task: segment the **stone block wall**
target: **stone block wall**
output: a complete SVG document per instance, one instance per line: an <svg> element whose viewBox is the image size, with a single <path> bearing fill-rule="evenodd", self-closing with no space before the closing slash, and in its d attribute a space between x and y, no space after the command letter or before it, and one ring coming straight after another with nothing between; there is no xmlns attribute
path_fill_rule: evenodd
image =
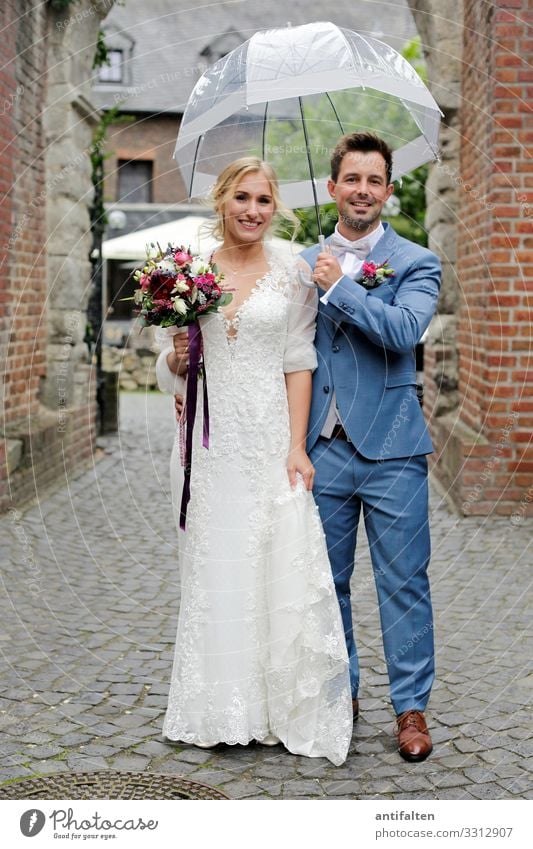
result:
<svg viewBox="0 0 533 849"><path fill-rule="evenodd" d="M459 401L458 386L457 315L460 295L456 269L457 215L461 185L459 158L461 143L460 127L463 30L463 14L462 3L455 0L408 0L421 40L427 67L428 86L443 112L439 138L440 160L431 165L426 185L426 224L429 248L440 256L442 267L442 284L437 315L430 326L424 349L424 379L425 389L424 406L428 419L432 422L456 408Z"/></svg>
<svg viewBox="0 0 533 849"><path fill-rule="evenodd" d="M116 373L118 377L119 389L131 391L136 390L155 390L157 386L157 380L155 370L156 355L148 350L136 350L125 348L104 347L102 352L103 360L103 368L106 373Z"/></svg>

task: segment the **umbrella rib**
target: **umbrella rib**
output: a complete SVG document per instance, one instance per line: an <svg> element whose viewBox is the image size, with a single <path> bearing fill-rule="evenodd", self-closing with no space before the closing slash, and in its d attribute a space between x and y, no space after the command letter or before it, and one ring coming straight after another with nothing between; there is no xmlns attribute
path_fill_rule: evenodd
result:
<svg viewBox="0 0 533 849"><path fill-rule="evenodd" d="M341 121L338 114L334 104L328 92L325 92L327 98L331 106L336 118L338 124L343 135L345 134L345 130Z"/></svg>
<svg viewBox="0 0 533 849"><path fill-rule="evenodd" d="M312 189L314 200L315 210L317 221L319 237L322 233L316 184L309 143L308 135L303 108L302 98L298 96L298 100L300 111L305 143Z"/></svg>
<svg viewBox="0 0 533 849"><path fill-rule="evenodd" d="M189 186L189 190L188 194L190 199L192 196L192 191L195 174L198 157L198 153L201 142L205 134L201 134L198 138L194 156L193 158L193 162L190 181Z"/></svg>
<svg viewBox="0 0 533 849"><path fill-rule="evenodd" d="M265 104L265 109L263 122L262 141L262 160L265 161L265 150L266 128L267 122L268 100Z"/></svg>

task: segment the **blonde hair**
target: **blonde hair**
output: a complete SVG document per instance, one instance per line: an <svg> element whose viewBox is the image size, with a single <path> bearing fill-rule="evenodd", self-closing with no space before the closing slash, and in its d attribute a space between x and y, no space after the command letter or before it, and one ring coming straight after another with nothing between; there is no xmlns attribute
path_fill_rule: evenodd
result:
<svg viewBox="0 0 533 849"><path fill-rule="evenodd" d="M291 235L293 239L299 224L298 217L282 202L280 194L278 180L274 170L268 163L256 157L250 156L237 159L223 170L219 176L211 192L211 201L217 216L212 232L216 239L224 240L224 208L227 202L231 199L236 187L245 176L252 173L262 172L268 181L271 189L275 212L274 221L279 224L281 220L292 224L292 231Z"/></svg>

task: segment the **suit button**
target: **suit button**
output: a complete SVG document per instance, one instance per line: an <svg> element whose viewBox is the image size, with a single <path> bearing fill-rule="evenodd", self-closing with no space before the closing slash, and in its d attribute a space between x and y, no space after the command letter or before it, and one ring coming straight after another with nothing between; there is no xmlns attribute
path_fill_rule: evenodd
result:
<svg viewBox="0 0 533 849"><path fill-rule="evenodd" d="M323 386L323 390L325 394L329 394L330 388L328 385L324 385L326 386Z"/></svg>
<svg viewBox="0 0 533 849"><path fill-rule="evenodd" d="M340 348L338 345L333 345L332 347L332 351L335 353L339 352Z"/></svg>

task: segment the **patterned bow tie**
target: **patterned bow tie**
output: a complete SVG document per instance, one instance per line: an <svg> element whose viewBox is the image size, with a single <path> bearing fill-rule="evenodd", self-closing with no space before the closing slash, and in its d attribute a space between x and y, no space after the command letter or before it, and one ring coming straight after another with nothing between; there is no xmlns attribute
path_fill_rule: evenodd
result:
<svg viewBox="0 0 533 849"><path fill-rule="evenodd" d="M359 260L364 260L371 251L371 244L366 240L362 239L351 241L335 233L330 240L329 245L335 255L339 255L349 253L353 253Z"/></svg>

